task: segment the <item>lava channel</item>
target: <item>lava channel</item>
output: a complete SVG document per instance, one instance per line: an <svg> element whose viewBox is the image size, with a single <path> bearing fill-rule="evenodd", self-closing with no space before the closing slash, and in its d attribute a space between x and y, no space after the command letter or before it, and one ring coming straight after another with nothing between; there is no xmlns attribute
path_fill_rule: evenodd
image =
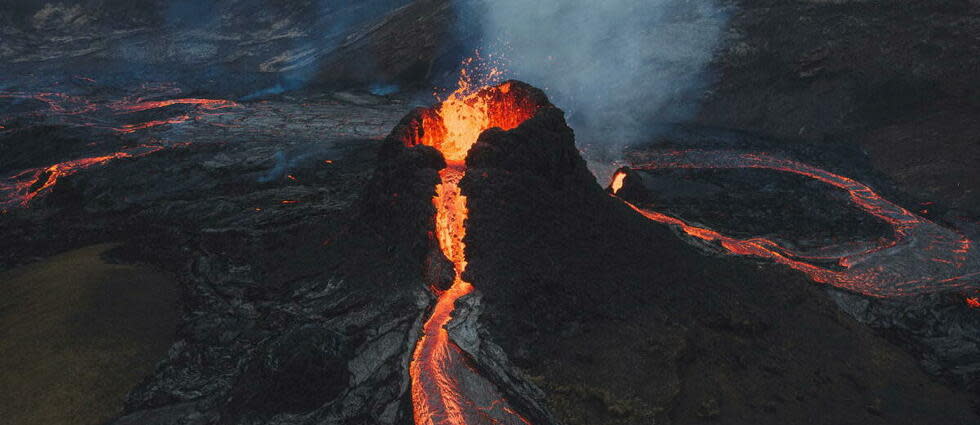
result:
<svg viewBox="0 0 980 425"><path fill-rule="evenodd" d="M533 116L537 108L511 91L510 81L494 87L476 88L464 70L458 89L439 105L421 112L420 131L404 142L408 147L422 144L434 147L441 152L448 166L439 172L440 179L433 202L436 210L435 235L442 254L453 263L454 279L448 290L430 286L437 300L424 325L410 365L414 417L416 425L530 424L507 401L495 385L479 374L466 353L452 341L445 327L451 322L457 300L473 291L473 285L462 278L467 264L464 239L466 234L467 203L459 184L466 172L466 154L483 131L495 127L511 130Z"/></svg>
<svg viewBox="0 0 980 425"><path fill-rule="evenodd" d="M627 205L650 220L675 226L688 235L701 240L715 242L730 253L766 258L805 273L814 281L875 297L895 297L958 290L977 289L980 276L980 255L973 247L973 242L961 234L917 215L883 198L864 184L813 166L763 153L747 153L731 151L663 151L638 154L631 165L631 169L646 170L677 168L745 168L766 169L802 175L846 191L854 205L893 226L894 239L868 248L855 248L851 246L825 247L818 254L793 251L767 238L736 239L707 228L695 226L675 217L659 212L642 209L624 200ZM628 181L630 169L622 169L613 176L610 191L617 196ZM807 259L835 259L840 269L833 270L806 262Z"/></svg>
<svg viewBox="0 0 980 425"><path fill-rule="evenodd" d="M147 84L141 85L137 90L138 95L128 96L116 101L102 102L83 95L52 91L30 92L0 92L0 99L33 100L47 105L47 113L37 114L70 118L65 124L87 127L104 128L123 134L127 134L159 126L177 124L198 120L206 116L222 115L218 110L241 106L234 101L222 99L190 98L178 98L159 100L149 100L148 98L177 95L182 91L172 84ZM128 114L165 108L174 105L186 105L191 107L189 112L171 117L121 125L117 127L105 124L105 111L118 115Z"/></svg>
<svg viewBox="0 0 980 425"><path fill-rule="evenodd" d="M107 163L116 159L141 157L161 150L165 147L158 145L142 145L135 148L99 156L82 158L61 162L45 167L33 168L20 171L0 181L0 210L5 211L12 207L27 207L31 201L51 190L56 184L60 178L74 174L82 170Z"/></svg>

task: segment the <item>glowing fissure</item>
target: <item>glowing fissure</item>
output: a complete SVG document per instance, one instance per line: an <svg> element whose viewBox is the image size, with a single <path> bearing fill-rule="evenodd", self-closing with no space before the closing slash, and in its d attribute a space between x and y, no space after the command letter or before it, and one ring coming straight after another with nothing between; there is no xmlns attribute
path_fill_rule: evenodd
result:
<svg viewBox="0 0 980 425"><path fill-rule="evenodd" d="M4 210L16 206L27 207L31 201L47 192L57 183L60 178L74 174L80 171L94 166L101 165L116 159L137 157L146 155L163 149L163 146L155 145L143 145L136 148L100 156L90 157L66 161L45 167L33 168L21 171L10 176L0 182L0 209Z"/></svg>
<svg viewBox="0 0 980 425"><path fill-rule="evenodd" d="M446 290L431 288L437 298L414 351L410 368L414 417L416 425L529 424L506 401L495 386L475 370L467 356L450 338L446 326L451 322L457 301L474 290L473 285L462 278L467 264L464 239L466 235L467 203L459 185L466 172L465 158L469 150L483 131L493 127L509 130L531 117L535 110L506 100L511 87L506 83L498 87L476 89L464 70L458 89L444 102L424 117L424 137L420 140L405 141L406 145L424 144L437 148L443 155L448 165L439 172L440 179L433 202L436 210L435 235L442 253L454 266L453 284Z"/></svg>
<svg viewBox="0 0 980 425"><path fill-rule="evenodd" d="M664 151L643 154L630 166L635 169L646 170L677 168L749 168L768 169L806 176L847 191L854 205L892 225L895 239L870 248L832 247L821 249L819 255L795 252L767 238L740 239L729 237L710 229L696 226L666 214L643 209L623 200L630 207L650 220L675 226L688 235L702 240L715 242L732 254L767 258L805 273L814 281L876 297L890 297L978 287L980 276L980 256L972 247L972 242L960 233L938 225L882 198L869 187L857 181L806 164L761 153L744 153L729 151ZM626 175L621 171L614 175L611 187L614 196L622 189ZM836 260L840 270L831 270L802 260Z"/></svg>
<svg viewBox="0 0 980 425"><path fill-rule="evenodd" d="M235 101L221 99L191 98L179 98L160 100L148 100L143 96L130 96L117 101L97 103L83 96L51 91L45 92L0 92L0 99L30 99L46 104L50 114L65 117L76 117L68 121L78 126L104 128L125 134L164 125L185 123L206 116L218 115L217 110L240 106ZM164 119L157 119L144 122L128 124L116 127L89 121L79 122L78 116L87 117L91 114L101 111L110 111L116 114L126 114L168 107L175 105L190 105L194 107L191 112ZM171 84L142 84L139 89L142 94L148 96L170 96L179 94L181 90Z"/></svg>

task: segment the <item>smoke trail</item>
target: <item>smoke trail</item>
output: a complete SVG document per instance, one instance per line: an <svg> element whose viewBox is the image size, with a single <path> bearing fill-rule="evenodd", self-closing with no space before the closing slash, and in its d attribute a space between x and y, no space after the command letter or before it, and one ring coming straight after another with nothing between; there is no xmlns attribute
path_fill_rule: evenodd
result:
<svg viewBox="0 0 980 425"><path fill-rule="evenodd" d="M525 0L464 1L460 6L460 13L479 17L482 33L483 52L505 58L510 75L545 89L557 104L567 111L569 121L581 140L591 144L618 146L650 136L651 122L668 122L686 119L695 111L696 101L708 81L706 69L719 43L727 21L726 14L716 0L543 0L530 2Z"/></svg>

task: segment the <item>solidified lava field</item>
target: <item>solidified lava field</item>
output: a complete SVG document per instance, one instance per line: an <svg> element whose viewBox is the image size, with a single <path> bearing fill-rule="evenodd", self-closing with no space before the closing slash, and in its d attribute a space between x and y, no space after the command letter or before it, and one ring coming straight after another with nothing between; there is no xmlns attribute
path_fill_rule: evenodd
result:
<svg viewBox="0 0 980 425"><path fill-rule="evenodd" d="M975 92L958 70L976 63L968 35L980 20L980 5L926 1L907 10L880 4L611 0L600 7L582 0L544 1L532 8L517 0L372 0L353 5L342 1L152 0L145 9L114 0L14 1L0 22L0 287L10 296L0 302L0 362L15 372L0 377L0 416L20 424L205 425L351 424L428 425L835 424L980 424L980 210L976 201ZM896 152L930 152L917 159Z"/></svg>

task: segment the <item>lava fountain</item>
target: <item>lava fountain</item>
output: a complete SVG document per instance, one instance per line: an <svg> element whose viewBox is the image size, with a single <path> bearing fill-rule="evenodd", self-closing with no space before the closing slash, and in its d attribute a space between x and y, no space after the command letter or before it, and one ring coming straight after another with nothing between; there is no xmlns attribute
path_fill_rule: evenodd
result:
<svg viewBox="0 0 980 425"><path fill-rule="evenodd" d="M980 257L970 240L961 234L917 215L885 199L865 184L807 164L763 153L747 153L731 151L693 151L656 151L638 155L631 167L638 170L678 168L746 168L765 169L802 175L845 191L856 206L892 226L894 235L892 240L865 248L843 247L825 247L818 253L796 252L768 238L739 239L727 236L708 228L696 226L664 213L642 209L622 198L623 187L630 187L630 169L622 169L614 175L609 189L630 207L650 220L674 226L693 238L718 244L729 253L766 258L805 273L814 281L875 297L896 297L954 290L968 291L977 289L980 276ZM838 267L830 268L813 264L812 260L836 260Z"/></svg>
<svg viewBox="0 0 980 425"><path fill-rule="evenodd" d="M446 327L452 321L457 301L474 290L474 286L463 278L467 263L465 240L466 234L467 200L459 185L466 173L466 160L468 152L484 131L493 128L511 130L533 117L542 104L540 98L527 95L531 87L512 80L495 86L478 86L466 71L462 72L457 90L440 104L432 108L416 110L398 136L406 148L421 145L433 147L443 155L446 165L439 173L440 181L435 188L436 193L432 201L436 211L434 237L443 256L452 263L453 280L450 286L436 282L428 282L436 300L430 315L424 324L411 361L410 370L415 424L419 425L525 424L530 423L514 410L494 384L479 374L466 353L452 341Z"/></svg>

